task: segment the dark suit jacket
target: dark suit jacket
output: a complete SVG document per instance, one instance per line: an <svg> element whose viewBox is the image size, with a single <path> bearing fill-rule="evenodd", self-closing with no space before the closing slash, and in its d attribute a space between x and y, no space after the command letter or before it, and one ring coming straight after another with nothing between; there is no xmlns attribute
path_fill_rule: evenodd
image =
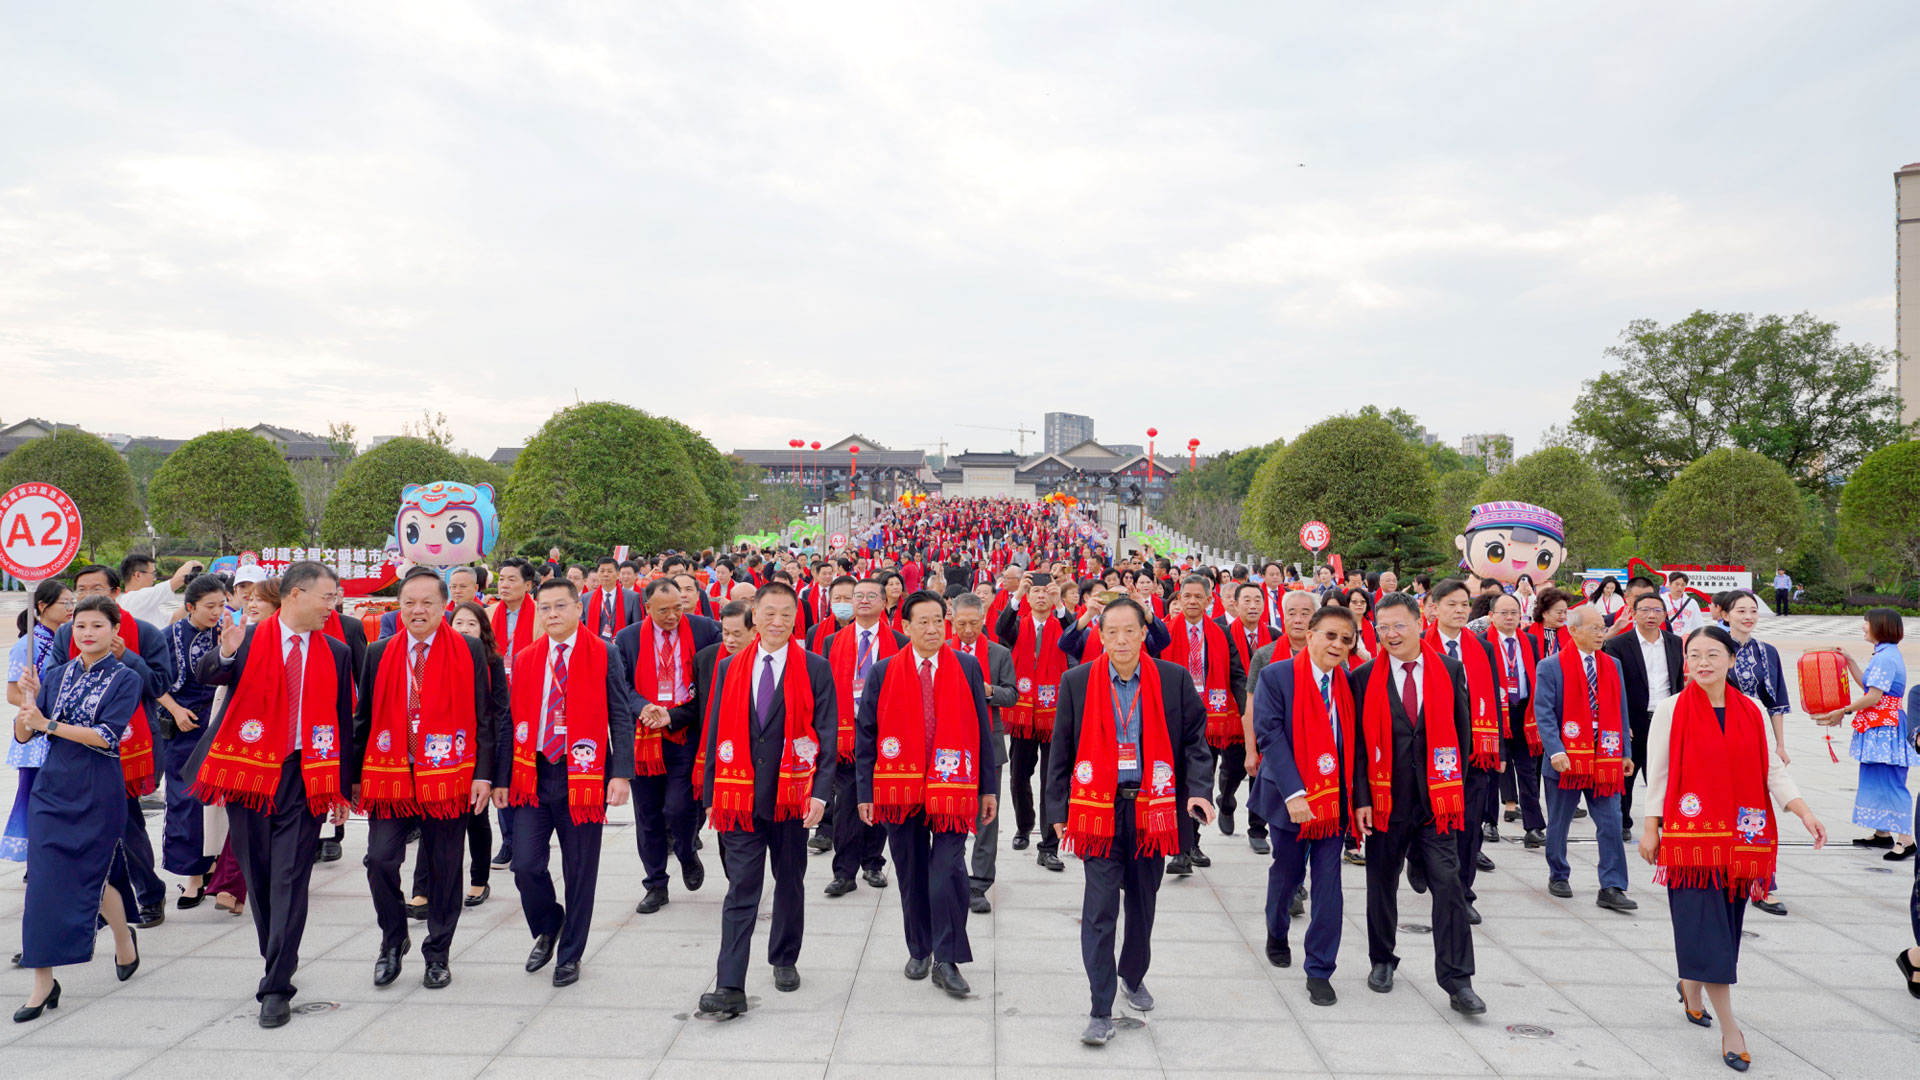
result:
<svg viewBox="0 0 1920 1080"><path fill-rule="evenodd" d="M129 648L117 659L141 679L140 702L145 708L146 721L156 744L172 730L172 717L158 703L158 696L169 692L176 674L168 646L162 630L145 621L135 620L139 626L139 654ZM66 663L72 652L72 624L70 620L56 631L51 653L56 663ZM122 618L132 618L123 613Z"/></svg>
<svg viewBox="0 0 1920 1080"><path fill-rule="evenodd" d="M1003 645L1011 649L1018 646L1020 619L1031 619L1023 599L1017 608L1011 601L999 614L994 631L994 637ZM1076 618L1070 609L1055 616L1061 627L1063 639L1075 629ZM1081 663L1079 651L1067 653L1071 664Z"/></svg>
<svg viewBox="0 0 1920 1080"><path fill-rule="evenodd" d="M308 635L309 648L307 663L313 663L318 654L310 647L313 642L323 642L335 669L337 688L335 711L336 748L342 757L343 783L350 758L346 745L352 734L355 686L351 651L349 645L316 630ZM223 663L219 648L210 649L201 659L193 677L210 686L236 686L250 657L258 625L247 627L241 644L230 662ZM190 758L185 775L196 776L215 741L215 735L226 718L233 697L231 693L222 701ZM268 647L279 648L281 642L275 641Z"/></svg>
<svg viewBox="0 0 1920 1080"><path fill-rule="evenodd" d="M409 635L379 640L368 648L359 684L367 689L358 696L350 743L342 742L342 785L349 789L361 780L365 754L371 738L370 734L379 668L387 650L397 641L402 649L408 648ZM473 668L472 690L476 720L475 761L474 777L491 783L497 772L495 760L499 724L495 712L487 658L480 641L455 635L456 639L468 648ZM399 658L403 665L407 658L404 654Z"/></svg>
<svg viewBox="0 0 1920 1080"><path fill-rule="evenodd" d="M1487 639L1471 631L1463 630L1460 636L1460 644L1464 654L1465 650L1478 647L1484 655L1493 675L1494 692L1497 699L1500 672L1505 661ZM1494 770L1482 770L1466 761L1470 743L1462 743L1463 762L1477 771L1490 772ZM1503 739L1497 748L1500 759L1504 762L1506 753ZM1438 649L1443 658L1447 658L1443 641ZM1498 704L1496 699L1490 706L1497 710ZM1469 724L1472 717L1469 712ZM1380 650L1384 655L1384 647ZM1462 663L1464 670L1464 657Z"/></svg>
<svg viewBox="0 0 1920 1080"><path fill-rule="evenodd" d="M1248 806L1268 821L1271 828L1298 832L1298 826L1292 822L1286 808L1287 797L1307 787L1298 772L1292 743L1294 664L1312 662L1304 657L1290 657L1266 665L1257 677L1252 706L1255 740L1261 763L1252 783ZM1339 777L1344 792L1355 792L1366 785L1366 756L1350 749L1348 754L1350 769ZM1346 799L1342 801L1342 830L1346 829Z"/></svg>
<svg viewBox="0 0 1920 1080"><path fill-rule="evenodd" d="M886 674L895 659L905 656L912 660L911 652L896 654L876 663L870 673L861 698L858 702L855 729L855 758L857 802L873 802L873 775L876 764L879 733L877 709L880 692ZM956 652L951 655L958 660L977 713L978 789L980 795L997 795L999 788L998 755L988 749L994 746L993 729L984 688L984 677L974 657Z"/></svg>
<svg viewBox="0 0 1920 1080"><path fill-rule="evenodd" d="M809 682L814 701L811 728L818 747L811 797L825 802L831 795L837 756L837 697L828 660L816 654L805 654ZM776 802L776 789L781 758L784 752L785 694L776 696L773 713L763 728L759 721L754 695L750 687L748 728L755 773L755 806L769 822ZM719 707L730 665L742 658L752 664L759 653L757 648L719 662L714 690L704 705L703 744L706 750L702 804L711 809L713 799Z"/></svg>
<svg viewBox="0 0 1920 1080"><path fill-rule="evenodd" d="M634 669L639 657L639 634L643 632L652 633L652 620L643 614L640 621L623 628L616 636L613 648L619 655L630 677L635 675ZM695 615L682 615L690 628L694 657L689 658L690 667L701 651L719 642L721 632L719 624L710 619ZM671 718L666 731L675 732L698 728L701 715L691 700L669 710ZM634 696L637 707L643 707L651 702L639 700L638 693L633 687L630 678L629 687ZM698 682L697 668L693 668L696 691Z"/></svg>
<svg viewBox="0 0 1920 1080"><path fill-rule="evenodd" d="M639 704L633 695L631 681L617 651L609 648L605 689L607 702L609 735L608 758L603 775L605 780L620 778L631 780L635 776L634 743ZM566 762L549 763L536 747L536 798L540 803L567 803ZM505 786L511 784L512 742L508 739L505 753L496 754L495 786ZM546 674L536 664L531 671L534 678L544 680ZM582 624L576 633L585 636L586 630ZM509 705L509 731L513 722ZM542 690L536 690L536 702Z"/></svg>
<svg viewBox="0 0 1920 1080"><path fill-rule="evenodd" d="M349 651L350 663L350 676L355 681L356 693L359 688L358 680L364 665L365 656L368 646L363 625L359 619L341 615L342 636Z"/></svg>
<svg viewBox="0 0 1920 1080"><path fill-rule="evenodd" d="M818 654L830 659L835 642L842 633L854 633L857 637L858 627L857 622L851 622L827 635ZM884 618L872 627L876 634L891 633L897 649L906 649L909 645L909 638L903 633L891 629ZM870 671L869 682L873 678ZM857 656L857 639L855 643Z"/></svg>
<svg viewBox="0 0 1920 1080"><path fill-rule="evenodd" d="M1082 659L1089 635L1098 633L1097 622L1091 622L1087 628L1077 627L1077 618L1071 616L1058 640L1058 648L1068 656L1070 666L1084 663ZM1143 649L1148 656L1157 658L1171 642L1171 636L1165 620L1154 618L1149 621L1146 627ZM1018 625L1017 620L1012 625L1017 635Z"/></svg>
<svg viewBox="0 0 1920 1080"><path fill-rule="evenodd" d="M1185 813L1185 800L1192 798L1211 799L1213 787L1213 757L1205 738L1205 709L1183 667L1143 656L1140 662L1157 664L1163 709L1174 766L1176 790L1181 792L1180 813ZM1066 823L1073 771L1077 763L1079 739L1087 700L1088 682L1094 672L1107 670L1102 664L1081 664L1069 670L1061 678L1055 724L1048 758L1043 810L1043 826L1050 834L1054 825Z"/></svg>
<svg viewBox="0 0 1920 1080"><path fill-rule="evenodd" d="M1649 679L1639 633L1636 627L1621 636L1608 639L1602 647L1619 665L1626 692L1625 703L1629 716L1641 721L1650 719L1654 702L1648 700ZM1685 684L1681 637L1663 628L1661 634L1665 652L1667 684L1672 694Z"/></svg>
<svg viewBox="0 0 1920 1080"><path fill-rule="evenodd" d="M620 630L632 625L637 621L645 617L644 607L637 592L623 588L615 587L619 598L617 602L624 615L616 614L616 625ZM580 598L582 609L581 630L587 629L586 608L591 605L597 607L601 599L597 590L590 589L583 592Z"/></svg>
<svg viewBox="0 0 1920 1080"><path fill-rule="evenodd" d="M1401 698L1389 681L1388 703L1392 724L1392 746L1381 748L1392 755L1392 821L1375 821L1374 827L1381 830L1407 823L1428 824L1432 818L1427 789L1427 748L1425 724L1430 705L1421 686L1421 724L1417 729L1406 713ZM1373 805L1365 765L1372 760L1373 747L1366 741L1366 688L1378 664L1395 662L1383 652L1381 657L1349 673L1356 714L1356 744L1360 749L1358 760L1362 766L1355 779L1353 802L1355 809ZM1442 655L1441 662L1453 685L1453 724L1463 766L1472 747L1467 683L1464 666Z"/></svg>

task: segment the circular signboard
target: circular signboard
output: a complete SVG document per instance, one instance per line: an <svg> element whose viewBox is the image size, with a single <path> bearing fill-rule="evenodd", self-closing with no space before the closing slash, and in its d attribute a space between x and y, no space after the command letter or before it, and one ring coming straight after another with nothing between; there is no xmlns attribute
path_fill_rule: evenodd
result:
<svg viewBox="0 0 1920 1080"><path fill-rule="evenodd" d="M82 519L76 505L65 492L51 484L29 482L18 485L0 496L0 567L15 577L29 581L44 580L64 570L77 554L82 540Z"/></svg>
<svg viewBox="0 0 1920 1080"><path fill-rule="evenodd" d="M1316 553L1326 548L1331 540L1330 528L1324 523L1316 520L1307 522L1301 529L1299 535L1302 546Z"/></svg>

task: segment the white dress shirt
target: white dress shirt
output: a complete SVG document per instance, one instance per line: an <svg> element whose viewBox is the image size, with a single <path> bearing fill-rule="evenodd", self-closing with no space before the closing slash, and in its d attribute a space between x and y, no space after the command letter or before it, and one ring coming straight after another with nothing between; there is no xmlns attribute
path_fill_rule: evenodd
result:
<svg viewBox="0 0 1920 1080"><path fill-rule="evenodd" d="M1423 705L1424 651L1413 663L1412 673L1406 672L1405 663L1383 652L1380 660L1391 664L1391 671L1394 683L1394 692L1397 697L1404 698L1406 680L1410 673L1415 681L1414 693L1417 705ZM1419 717L1409 717L1413 721L1417 721Z"/></svg>
<svg viewBox="0 0 1920 1080"><path fill-rule="evenodd" d="M537 751L539 747L544 746L547 733L546 719L548 707L555 683L554 676L554 665L560 654L560 648L565 647L570 681L573 673L573 666L578 660L577 644L580 631L577 624L575 631L566 638L556 642L550 640L545 669L540 711L539 729L533 744Z"/></svg>
<svg viewBox="0 0 1920 1080"><path fill-rule="evenodd" d="M1516 678L1516 691L1519 698L1528 697L1528 674L1526 645L1520 641L1517 633L1512 636L1500 634L1496 630L1496 649L1499 661L1503 666L1507 664L1509 657L1508 649L1511 642L1513 668Z"/></svg>
<svg viewBox="0 0 1920 1080"><path fill-rule="evenodd" d="M1669 673L1664 637L1657 632L1653 642L1648 642L1636 626L1634 633L1642 655L1647 677L1648 699L1643 707L1650 710L1654 704L1671 695L1674 691L1669 682Z"/></svg>

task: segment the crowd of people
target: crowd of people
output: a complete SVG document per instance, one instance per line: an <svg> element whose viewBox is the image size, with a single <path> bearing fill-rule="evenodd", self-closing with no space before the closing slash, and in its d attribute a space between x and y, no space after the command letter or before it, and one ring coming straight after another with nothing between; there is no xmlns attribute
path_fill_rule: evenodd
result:
<svg viewBox="0 0 1920 1080"><path fill-rule="evenodd" d="M1725 1063L1743 1071L1750 1060L1730 996L1747 909L1787 914L1773 892L1781 811L1796 816L1817 847L1827 836L1787 774L1783 719L1790 707L1779 652L1753 636L1759 602L1740 589L1699 604L1682 582L1637 578L1591 594L1536 582L1315 569L1181 566L1136 552L1114 559L1098 530L1071 511L1013 500L937 499L888 511L842 549L682 554L571 565L561 557L407 573L378 621L344 615L340 582L319 562L216 576L191 565L158 583L146 558L38 584L7 668L19 791L0 854L28 864L19 964L35 974L20 1023L60 1004L54 968L87 962L103 921L123 981L139 969L139 933L166 919L162 870L181 879L176 910L206 901L254 919L262 961L259 1024L276 1028L290 1019L313 864L340 858L347 815L367 817L367 881L382 938L371 977L381 987L401 977L420 920L423 986L447 987L460 912L489 900L489 870L511 870L531 941L526 967L565 987L581 977L608 808L632 804L644 884L635 911L648 915L704 884L707 827L727 881L709 1014L741 1014L767 871L774 893L765 954L776 991L799 987L809 852L829 856L825 897L890 886L901 890L906 978L967 996L968 915L990 912L1001 836L1050 872L1081 862L1089 1045L1115 1038L1114 998L1146 1011L1156 897L1163 878L1211 865L1201 841L1215 828L1271 860L1265 908L1267 961L1302 970L1308 1002L1334 1006L1344 863L1365 865L1369 991L1394 990L1400 877L1431 898L1437 984L1464 1015L1488 1010L1474 985L1475 884L1506 824L1544 854L1551 896L1573 897L1568 831L1587 817L1598 840L1597 905L1630 914L1635 783L1644 782L1637 849L1667 890L1685 1018L1720 1028ZM1852 721L1861 777L1855 819L1891 860L1914 854L1900 618L1879 611L1865 620L1874 655L1853 667L1863 695L1817 723ZM157 793L166 806L158 864L139 801ZM1920 946L1897 961L1920 997ZM410 843L418 852L407 889L399 876Z"/></svg>

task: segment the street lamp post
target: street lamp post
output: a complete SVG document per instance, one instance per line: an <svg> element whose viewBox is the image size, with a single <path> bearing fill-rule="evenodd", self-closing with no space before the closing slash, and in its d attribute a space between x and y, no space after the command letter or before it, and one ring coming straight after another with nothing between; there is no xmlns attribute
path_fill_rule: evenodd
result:
<svg viewBox="0 0 1920 1080"><path fill-rule="evenodd" d="M817 440L810 442L810 447L814 454L813 461L815 469L815 479L820 488L820 500L823 517L824 515L824 479L820 474L818 454L822 444Z"/></svg>
<svg viewBox="0 0 1920 1080"><path fill-rule="evenodd" d="M858 444L849 445L850 462L849 483L849 532L853 531L852 526L857 519L855 511L858 497L857 478L857 456L860 450Z"/></svg>

